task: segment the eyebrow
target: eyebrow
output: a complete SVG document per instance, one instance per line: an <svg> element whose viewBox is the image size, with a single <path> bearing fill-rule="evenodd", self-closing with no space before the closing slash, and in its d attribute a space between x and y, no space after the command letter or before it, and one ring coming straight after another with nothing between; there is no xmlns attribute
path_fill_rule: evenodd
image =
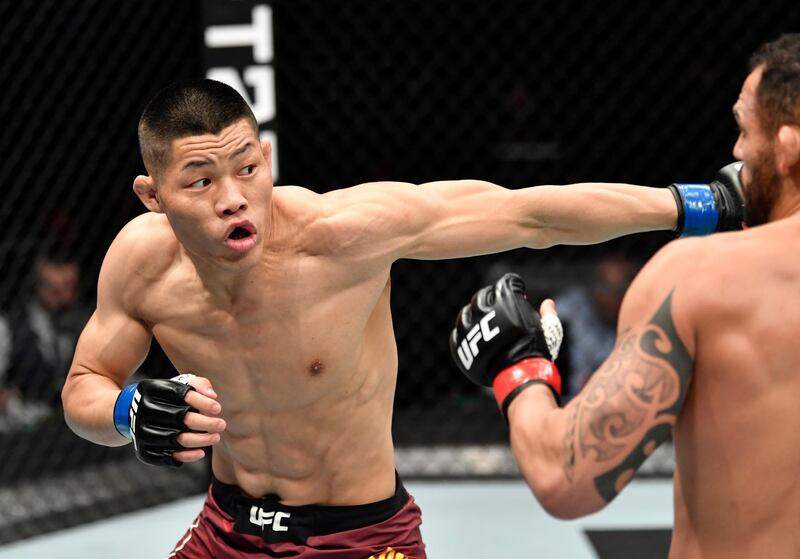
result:
<svg viewBox="0 0 800 559"><path fill-rule="evenodd" d="M188 169L195 168L199 168L211 164L210 160L206 159L201 160L195 160L187 162L182 168L181 171L184 171Z"/></svg>
<svg viewBox="0 0 800 559"><path fill-rule="evenodd" d="M241 147L236 150L230 155L229 159L232 159L240 155L249 149L253 147L252 143L248 141L245 145Z"/></svg>
<svg viewBox="0 0 800 559"><path fill-rule="evenodd" d="M184 171L188 169L200 168L211 164L211 161L207 159L196 159L188 162L182 167L181 171ZM246 144L239 148L234 151L229 157L230 160L244 153L249 149L253 147L252 142L247 142Z"/></svg>

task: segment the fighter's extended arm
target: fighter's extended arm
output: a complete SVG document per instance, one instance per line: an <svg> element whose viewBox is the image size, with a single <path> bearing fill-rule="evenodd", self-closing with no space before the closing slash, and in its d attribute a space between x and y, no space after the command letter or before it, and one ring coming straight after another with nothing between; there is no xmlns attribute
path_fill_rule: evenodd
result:
<svg viewBox="0 0 800 559"><path fill-rule="evenodd" d="M658 230L677 230L682 233L703 234L726 228L732 222L741 222L742 209L736 189L715 181L708 185L674 185L669 188L652 188L622 184L586 183L561 186L549 185L512 190L487 182L472 180L428 182L418 186L400 183L370 183L328 195L336 202L332 220L351 224L349 237L342 240L342 246L359 237L389 259L406 258L433 259L479 255L524 247L543 248L558 244L591 244L634 233ZM725 177L735 181L735 173L727 173Z"/></svg>
<svg viewBox="0 0 800 559"><path fill-rule="evenodd" d="M537 313L526 300L517 295L514 305L502 302L511 298L498 290L494 302L483 311L474 307L469 314L471 323L480 324L491 311L495 313L485 326L489 332L494 324L499 326L499 331L487 341L474 342L474 370L465 370L465 361L455 354L457 364L473 381L494 386L500 405L507 413L513 452L527 482L546 510L557 517L572 518L593 512L603 507L620 492L649 454L668 437L684 402L693 371L693 342L688 349L676 327L674 298L680 295L671 280L669 257L660 254L644 269L626 295L620 315L618 340L612 353L579 394L565 408L559 408L552 393L561 383L543 344ZM513 332L506 338L503 325L509 308L516 308L516 314L533 316L523 334ZM459 323L451 339L451 347L458 348L463 338L468 338L469 329Z"/></svg>
<svg viewBox="0 0 800 559"><path fill-rule="evenodd" d="M135 446L137 455L144 462L175 465L179 462L198 460L205 454L200 448L218 442L220 433L224 428L224 421L210 416L217 415L221 409L207 380L197 377L191 381L195 389L188 393L185 385L169 380L145 380L120 392L125 380L140 366L147 354L152 336L146 325L132 316L125 304L131 297L130 284L136 281L131 255L135 241L129 225L117 238L107 253L99 276L97 308L81 334L62 394L66 422L77 435L96 443L109 446L123 446L139 433ZM137 425L132 421L138 413L140 420Z"/></svg>

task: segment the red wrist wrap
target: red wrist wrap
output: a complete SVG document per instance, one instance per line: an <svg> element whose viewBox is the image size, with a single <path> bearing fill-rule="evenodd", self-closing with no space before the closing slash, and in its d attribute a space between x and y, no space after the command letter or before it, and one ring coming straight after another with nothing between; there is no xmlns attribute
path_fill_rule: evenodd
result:
<svg viewBox="0 0 800 559"><path fill-rule="evenodd" d="M559 373L554 363L545 358L539 357L525 359L501 371L494 379L493 386L497 402L505 416L508 405L513 398L526 385L534 383L544 383L553 390L558 400L561 394L561 381Z"/></svg>

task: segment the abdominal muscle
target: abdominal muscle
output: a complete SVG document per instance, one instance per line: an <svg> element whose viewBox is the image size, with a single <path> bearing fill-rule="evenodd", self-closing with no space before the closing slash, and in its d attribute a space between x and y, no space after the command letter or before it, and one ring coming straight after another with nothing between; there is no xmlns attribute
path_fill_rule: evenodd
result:
<svg viewBox="0 0 800 559"><path fill-rule="evenodd" d="M286 505L349 505L370 503L390 497L395 492L395 477L393 447L391 437L391 397L375 397L367 402L360 401L359 394L335 401L331 398L324 398L303 407L276 412L269 411L254 405L236 405L220 392L227 428L220 441L212 450L212 466L215 477L224 483L237 485L248 496L277 495Z"/></svg>
<svg viewBox="0 0 800 559"><path fill-rule="evenodd" d="M189 272L178 269L150 288L138 312L178 371L207 377L218 396L226 426L219 443L212 447L212 466L215 477L223 483L234 484L251 497L276 495L287 505L349 505L370 503L391 497L395 490L394 456L391 435L391 418L397 370L397 351L393 332L389 299L388 267L354 279L352 267L336 260L276 256L260 280L238 295L236 306L222 307Z"/></svg>
<svg viewBox="0 0 800 559"><path fill-rule="evenodd" d="M389 317L388 290L366 324L365 332L352 332L347 329L315 331L313 324L327 325L332 321L313 316L300 327L284 322L277 326L266 320L234 329L223 325L209 332L192 332L183 324L169 325L163 322L153 329L156 338L179 371L191 371L210 380L220 402L226 426L219 443L212 447L212 469L217 480L237 486L250 497L277 495L286 505L349 505L370 503L390 497L395 492L395 474L391 427L392 409L397 371L397 353ZM216 325L214 313L203 313L205 324ZM326 341L303 345L301 331L309 339Z"/></svg>

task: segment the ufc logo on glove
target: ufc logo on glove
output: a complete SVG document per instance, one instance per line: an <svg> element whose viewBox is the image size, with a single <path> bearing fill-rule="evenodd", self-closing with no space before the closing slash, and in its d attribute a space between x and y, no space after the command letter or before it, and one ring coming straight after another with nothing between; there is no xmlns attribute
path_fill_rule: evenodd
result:
<svg viewBox="0 0 800 559"><path fill-rule="evenodd" d="M479 352L478 343L481 339L488 341L500 333L499 327L490 328L489 321L495 317L496 312L492 310L480 320L479 324L474 326L462 341L457 351L458 356L465 369L469 370Z"/></svg>

